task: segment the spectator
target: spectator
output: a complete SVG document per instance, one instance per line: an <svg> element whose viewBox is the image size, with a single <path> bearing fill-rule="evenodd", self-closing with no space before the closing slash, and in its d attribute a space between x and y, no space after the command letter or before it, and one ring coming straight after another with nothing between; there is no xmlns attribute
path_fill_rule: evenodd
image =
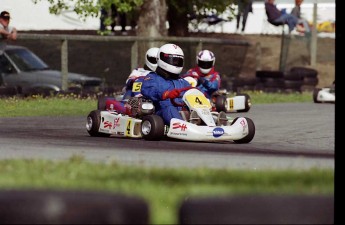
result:
<svg viewBox="0 0 345 225"><path fill-rule="evenodd" d="M307 20L301 17L301 5L303 1L304 0L295 0L295 5L291 12L291 14L296 16L298 19L298 24L301 24L304 28L306 33L310 33L310 28L309 24Z"/></svg>
<svg viewBox="0 0 345 225"><path fill-rule="evenodd" d="M120 13L119 16L120 20L121 32L122 35L127 35L126 26L127 22L127 18L126 13Z"/></svg>
<svg viewBox="0 0 345 225"><path fill-rule="evenodd" d="M286 9L279 10L275 4L274 5L275 0L266 0L265 2L265 6L266 14L268 18L268 21L274 25L280 25L287 24L289 28L289 33L295 29L295 28L300 32L304 32L304 28L302 26L298 25L298 18L294 15L286 13Z"/></svg>
<svg viewBox="0 0 345 225"><path fill-rule="evenodd" d="M108 16L108 14L107 10L103 7L101 7L100 14L101 12L100 19L100 31L102 32L106 31L106 27L105 22Z"/></svg>
<svg viewBox="0 0 345 225"><path fill-rule="evenodd" d="M115 4L111 4L110 9L111 10L107 10L103 7L101 7L100 26L100 31L102 32L106 32L107 30L107 19L110 18L110 27L111 27L110 31L113 36L115 33L115 28L117 21L118 16L119 18L121 28L121 32L124 36L125 35L127 34L126 29L127 18L126 17L126 13L118 13Z"/></svg>
<svg viewBox="0 0 345 225"><path fill-rule="evenodd" d="M196 63L197 65L193 68L189 69L182 77L193 77L197 82L196 87L204 93L207 98L211 99L212 94L220 88L221 80L219 73L215 70L215 61L216 59L214 53L208 50L203 50L198 53L198 54L196 58Z"/></svg>
<svg viewBox="0 0 345 225"><path fill-rule="evenodd" d="M236 31L238 31L240 26L241 19L242 17L242 25L241 32L243 33L245 29L247 19L249 12L253 12L252 6L253 0L237 0L238 10L236 17L237 21L236 26Z"/></svg>
<svg viewBox="0 0 345 225"><path fill-rule="evenodd" d="M6 45L7 40L16 40L17 38L17 32L16 28L9 25L11 17L10 16L9 12L5 11L2 11L0 14L0 36L1 34L0 43L0 52L1 54Z"/></svg>
<svg viewBox="0 0 345 225"><path fill-rule="evenodd" d="M118 15L117 10L115 4L111 4L110 13L111 22L110 27L111 25L111 31L114 36L115 32L116 20Z"/></svg>

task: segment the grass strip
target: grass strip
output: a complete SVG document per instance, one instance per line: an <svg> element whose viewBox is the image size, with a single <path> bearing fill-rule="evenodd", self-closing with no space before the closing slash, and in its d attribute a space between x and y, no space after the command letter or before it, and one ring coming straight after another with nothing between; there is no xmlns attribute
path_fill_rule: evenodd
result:
<svg viewBox="0 0 345 225"><path fill-rule="evenodd" d="M265 171L197 168L169 168L165 169L159 168L128 166L113 161L106 163L92 163L79 156L74 156L67 160L59 161L25 159L5 160L0 160L0 189L36 189L93 191L128 194L144 198L149 205L152 224L178 224L177 213L182 201L186 198L194 196L211 196L257 194L277 194L333 195L334 191L334 169L314 169L300 171L296 170L276 171L269 170Z"/></svg>

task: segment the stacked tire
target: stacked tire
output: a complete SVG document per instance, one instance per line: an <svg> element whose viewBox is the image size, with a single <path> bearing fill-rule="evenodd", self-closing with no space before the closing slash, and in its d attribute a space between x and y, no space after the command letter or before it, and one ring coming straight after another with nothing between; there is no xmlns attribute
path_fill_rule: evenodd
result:
<svg viewBox="0 0 345 225"><path fill-rule="evenodd" d="M242 92L243 91L255 91L256 89L257 82L257 78L254 77L252 78L237 77L233 79L232 86L232 91L238 93Z"/></svg>
<svg viewBox="0 0 345 225"><path fill-rule="evenodd" d="M319 81L317 75L318 75L318 71L314 69L310 68L302 67L292 67L289 72L291 76L300 77L302 81L301 90L302 91L313 91L315 87L318 83Z"/></svg>
<svg viewBox="0 0 345 225"><path fill-rule="evenodd" d="M256 76L258 80L259 81L257 85L259 89L265 92L270 92L268 93L277 92L283 92L285 88L284 77L284 73L280 71L276 71L260 70L261 71L256 71Z"/></svg>

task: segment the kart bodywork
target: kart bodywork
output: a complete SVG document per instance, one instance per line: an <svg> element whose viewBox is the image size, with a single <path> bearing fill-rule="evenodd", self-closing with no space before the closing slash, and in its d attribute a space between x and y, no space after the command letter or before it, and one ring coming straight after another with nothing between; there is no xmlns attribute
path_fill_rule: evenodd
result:
<svg viewBox="0 0 345 225"><path fill-rule="evenodd" d="M251 106L251 100L249 95L247 94L236 94L235 96L231 96L226 90L217 90L211 97L212 101L213 109L214 110L218 112L223 111L228 113L237 112L247 112L250 110Z"/></svg>
<svg viewBox="0 0 345 225"><path fill-rule="evenodd" d="M189 89L183 96L183 100L185 104L185 110L180 112L184 120L173 118L168 126L164 125L163 119L159 116L155 114L143 114L137 113L137 118L127 115L119 114L114 111L97 109L90 112L87 118L86 128L90 136L111 136L135 138L142 138L146 140L159 140L166 137L188 141L221 142L228 141L238 143L247 143L251 142L255 134L255 126L253 122L250 118L245 117L227 118L224 112L217 112L211 111L212 106L209 100L197 89ZM145 107L146 111L150 111L150 103L149 101L139 107Z"/></svg>
<svg viewBox="0 0 345 225"><path fill-rule="evenodd" d="M332 83L334 84L330 87L319 88L315 88L313 92L313 99L314 103L335 103L335 83Z"/></svg>

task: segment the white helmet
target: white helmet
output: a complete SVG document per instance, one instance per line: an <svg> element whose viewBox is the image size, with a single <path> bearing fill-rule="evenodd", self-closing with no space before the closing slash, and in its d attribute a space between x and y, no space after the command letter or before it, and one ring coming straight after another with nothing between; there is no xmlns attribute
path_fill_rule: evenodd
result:
<svg viewBox="0 0 345 225"><path fill-rule="evenodd" d="M167 72L170 78L176 79L182 71L184 63L184 54L181 48L178 46L174 44L166 44L162 46L161 46L158 53L158 59L157 63L159 68L163 69L166 73Z"/></svg>
<svg viewBox="0 0 345 225"><path fill-rule="evenodd" d="M214 53L208 50L203 50L199 52L196 58L197 64L200 70L203 74L205 74L209 73L213 66L214 66L215 62L215 58Z"/></svg>
<svg viewBox="0 0 345 225"><path fill-rule="evenodd" d="M153 47L149 49L148 49L145 56L145 63L148 68L153 71L155 71L157 67L157 56L159 49L158 47Z"/></svg>

